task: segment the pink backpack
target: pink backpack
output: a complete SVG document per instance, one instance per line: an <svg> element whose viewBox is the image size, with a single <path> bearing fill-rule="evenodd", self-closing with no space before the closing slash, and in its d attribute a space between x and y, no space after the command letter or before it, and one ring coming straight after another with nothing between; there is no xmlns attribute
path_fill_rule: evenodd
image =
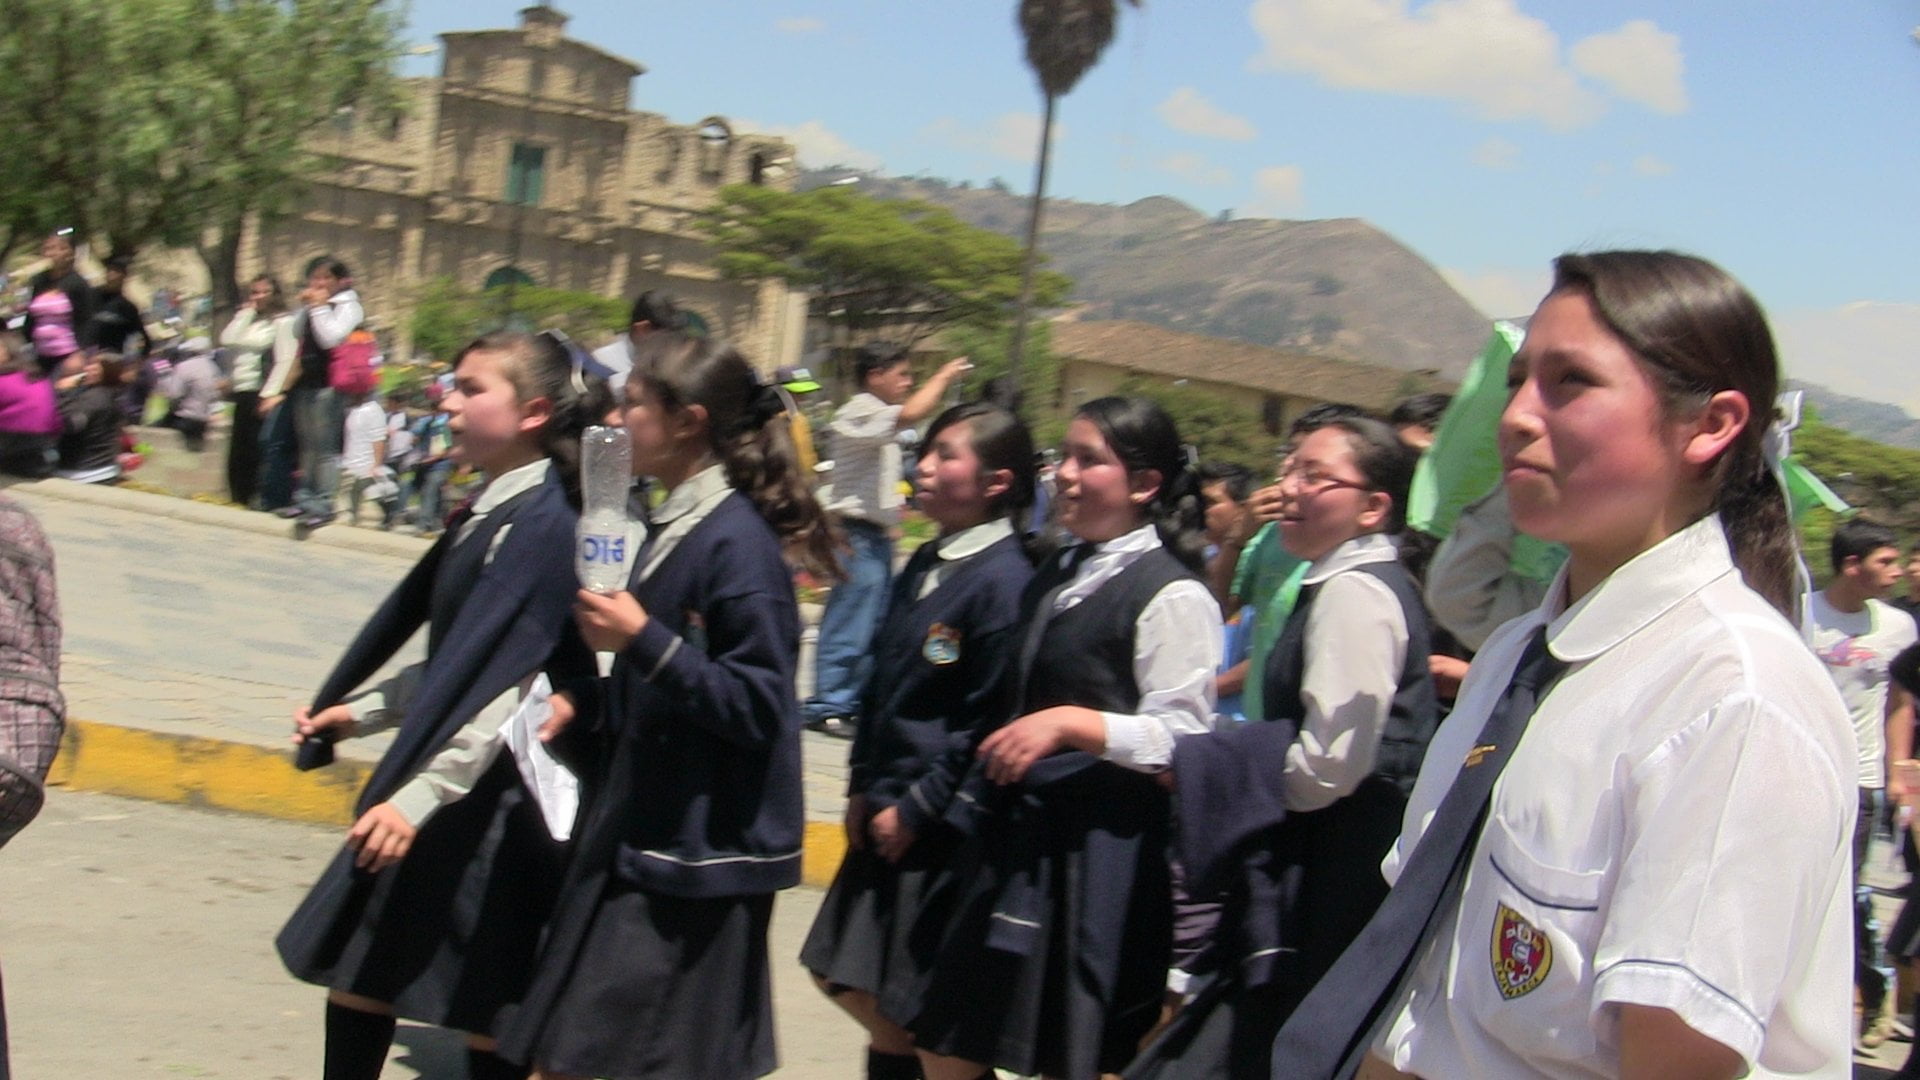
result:
<svg viewBox="0 0 1920 1080"><path fill-rule="evenodd" d="M356 329L350 333L346 340L331 350L328 375L329 385L333 390L351 397L357 397L372 392L377 384L375 358L378 352L377 340L371 332L364 329Z"/></svg>

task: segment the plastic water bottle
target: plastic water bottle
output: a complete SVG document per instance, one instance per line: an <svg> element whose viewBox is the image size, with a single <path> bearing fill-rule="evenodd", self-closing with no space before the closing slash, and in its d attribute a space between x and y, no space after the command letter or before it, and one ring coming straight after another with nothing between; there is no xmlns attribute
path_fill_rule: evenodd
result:
<svg viewBox="0 0 1920 1080"><path fill-rule="evenodd" d="M632 482L630 441L625 428L596 426L587 428L582 435L581 469L583 508L579 524L576 557L577 574L585 589L609 594L626 587L633 550L627 513L627 497Z"/></svg>

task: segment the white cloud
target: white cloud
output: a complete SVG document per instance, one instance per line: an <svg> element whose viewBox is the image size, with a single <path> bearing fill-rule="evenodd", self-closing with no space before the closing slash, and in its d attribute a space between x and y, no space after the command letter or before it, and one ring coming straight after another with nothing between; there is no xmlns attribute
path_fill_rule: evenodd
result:
<svg viewBox="0 0 1920 1080"><path fill-rule="evenodd" d="M1496 137L1490 137L1479 144L1473 151L1472 160L1475 165L1487 169L1503 171L1511 170L1517 167L1521 151L1518 146L1504 139Z"/></svg>
<svg viewBox="0 0 1920 1080"><path fill-rule="evenodd" d="M1231 171L1214 163L1198 153L1182 152L1163 157L1156 162L1157 166L1164 171L1194 183L1210 186L1221 186L1229 184L1234 180Z"/></svg>
<svg viewBox="0 0 1920 1080"><path fill-rule="evenodd" d="M1610 32L1595 34L1575 44L1570 51L1571 64L1577 70L1607 87L1615 96L1666 114L1677 114L1687 111L1688 99L1684 83L1684 61L1678 36L1662 30L1650 20L1633 20Z"/></svg>
<svg viewBox="0 0 1920 1080"><path fill-rule="evenodd" d="M1156 113L1170 127L1177 131L1202 137L1236 141L1252 141L1257 133L1253 124L1244 117L1227 112L1210 102L1193 87L1179 87L1155 108Z"/></svg>
<svg viewBox="0 0 1920 1080"><path fill-rule="evenodd" d="M1332 87L1440 99L1465 105L1480 118L1497 121L1537 121L1560 132L1592 124L1607 108L1607 98L1580 79L1585 74L1616 96L1669 113L1685 109L1678 38L1641 19L1573 45L1574 65L1569 66L1558 34L1547 23L1520 10L1516 0L1431 0L1414 8L1411 0L1254 0L1248 14L1262 43L1252 69L1305 72Z"/></svg>
<svg viewBox="0 0 1920 1080"><path fill-rule="evenodd" d="M1440 269L1441 276L1458 292L1490 319L1518 319L1530 316L1545 295L1552 280L1551 269L1544 265L1537 269L1491 269L1472 271L1444 268Z"/></svg>
<svg viewBox="0 0 1920 1080"><path fill-rule="evenodd" d="M1920 417L1920 384L1905 376L1920 364L1920 304L1861 301L1835 308L1799 310L1775 314L1772 321L1784 369L1789 376L1820 384L1842 393L1895 404Z"/></svg>
<svg viewBox="0 0 1920 1080"><path fill-rule="evenodd" d="M742 130L783 138L794 145L796 156L803 165L816 168L838 165L869 171L878 171L884 163L878 155L855 147L818 120L810 120L798 125L766 125L743 119L736 122Z"/></svg>
<svg viewBox="0 0 1920 1080"><path fill-rule="evenodd" d="M824 30L826 25L823 20L813 17L791 17L778 20L775 24L776 28L783 33L798 35L818 33Z"/></svg>
<svg viewBox="0 0 1920 1080"><path fill-rule="evenodd" d="M1014 112L1000 115L984 126L967 124L951 117L942 117L922 129L921 135L958 148L1017 161L1032 162L1036 157L1042 117L1032 113ZM1067 135L1068 127L1056 120L1053 131L1053 139L1056 146Z"/></svg>
<svg viewBox="0 0 1920 1080"><path fill-rule="evenodd" d="M1245 217L1289 217L1299 212L1304 206L1303 171L1297 164L1262 168L1256 173L1254 181L1255 195L1240 211Z"/></svg>
<svg viewBox="0 0 1920 1080"><path fill-rule="evenodd" d="M1668 175L1673 172L1672 164L1656 156L1649 154L1638 156L1634 161L1632 166L1635 173L1644 177L1656 177Z"/></svg>

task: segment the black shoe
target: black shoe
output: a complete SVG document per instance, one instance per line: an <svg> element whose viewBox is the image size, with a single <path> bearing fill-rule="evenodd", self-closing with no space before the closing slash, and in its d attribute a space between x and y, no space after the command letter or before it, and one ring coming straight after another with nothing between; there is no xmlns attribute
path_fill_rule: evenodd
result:
<svg viewBox="0 0 1920 1080"><path fill-rule="evenodd" d="M805 723L808 729L838 738L850 739L854 737L856 725L852 717L834 715L814 718Z"/></svg>
<svg viewBox="0 0 1920 1080"><path fill-rule="evenodd" d="M315 513L301 517L297 523L298 527L305 530L314 530L329 524L335 519L336 515L332 513Z"/></svg>
<svg viewBox="0 0 1920 1080"><path fill-rule="evenodd" d="M305 509L297 504L291 504L270 511L277 517L290 520L299 518L305 515Z"/></svg>

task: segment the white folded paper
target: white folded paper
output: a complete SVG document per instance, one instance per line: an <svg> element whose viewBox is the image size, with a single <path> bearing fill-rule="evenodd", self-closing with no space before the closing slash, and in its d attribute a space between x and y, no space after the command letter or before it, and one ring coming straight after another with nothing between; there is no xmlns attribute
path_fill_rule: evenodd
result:
<svg viewBox="0 0 1920 1080"><path fill-rule="evenodd" d="M556 758L538 736L538 732L551 716L550 698L553 688L543 672L536 676L517 709L501 729L501 737L514 757L521 776L528 789L534 793L549 832L555 840L564 841L570 838L577 816L579 804L579 781L575 774Z"/></svg>

